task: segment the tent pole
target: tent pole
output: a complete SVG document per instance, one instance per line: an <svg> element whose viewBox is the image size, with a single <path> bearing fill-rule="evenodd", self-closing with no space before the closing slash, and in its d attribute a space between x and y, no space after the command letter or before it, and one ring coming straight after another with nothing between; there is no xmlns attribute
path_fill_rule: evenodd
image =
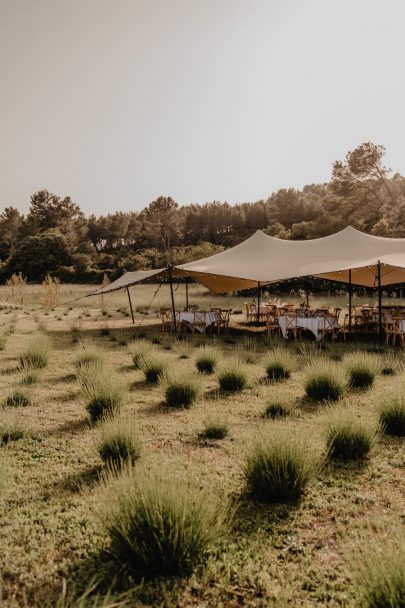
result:
<svg viewBox="0 0 405 608"><path fill-rule="evenodd" d="M186 307L188 310L189 304L188 287L188 281L186 277L185 287L186 303Z"/></svg>
<svg viewBox="0 0 405 608"><path fill-rule="evenodd" d="M349 318L349 326L348 330L350 335L352 331L352 295L353 291L352 278L352 271L353 270L349 269Z"/></svg>
<svg viewBox="0 0 405 608"><path fill-rule="evenodd" d="M380 342L382 342L383 336L382 313L382 300L381 277L381 263L382 262L378 261L377 270L378 293L378 314L379 334Z"/></svg>
<svg viewBox="0 0 405 608"><path fill-rule="evenodd" d="M307 279L306 284L306 307L309 308L309 283Z"/></svg>
<svg viewBox="0 0 405 608"><path fill-rule="evenodd" d="M170 264L169 263L168 270L169 279L171 298L172 309L173 321L173 326L175 333L177 330L177 326L175 310L174 295L173 289L172 272L172 268Z"/></svg>
<svg viewBox="0 0 405 608"><path fill-rule="evenodd" d="M260 319L260 282L258 282L257 285L257 322L259 325Z"/></svg>
<svg viewBox="0 0 405 608"><path fill-rule="evenodd" d="M129 287L126 288L126 289L128 297L130 308L132 320L133 325L135 323L134 320L134 316L132 304L131 298L129 290Z"/></svg>

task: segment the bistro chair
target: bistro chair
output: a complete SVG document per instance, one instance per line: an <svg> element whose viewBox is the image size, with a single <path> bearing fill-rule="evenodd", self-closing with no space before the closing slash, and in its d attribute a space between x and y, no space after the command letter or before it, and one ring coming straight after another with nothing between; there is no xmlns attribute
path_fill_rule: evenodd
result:
<svg viewBox="0 0 405 608"><path fill-rule="evenodd" d="M210 332L215 332L219 334L222 330L225 334L229 327L231 309L218 309L218 315L217 319L213 321L209 328Z"/></svg>
<svg viewBox="0 0 405 608"><path fill-rule="evenodd" d="M278 317L276 313L269 313L266 317L266 324L267 332L269 335L273 333L275 333L279 338L281 334L281 329L278 321Z"/></svg>
<svg viewBox="0 0 405 608"><path fill-rule="evenodd" d="M337 322L336 317L332 314L325 314L320 320L320 326L318 329L318 334L320 334L323 340L326 336L329 336L332 342L335 342L337 336L339 332L339 327L337 326Z"/></svg>
<svg viewBox="0 0 405 608"><path fill-rule="evenodd" d="M174 331L173 314L171 309L160 309L160 313L159 313L162 323L162 329L164 333L168 333Z"/></svg>
<svg viewBox="0 0 405 608"><path fill-rule="evenodd" d="M192 331L193 335L197 330L200 333L204 333L206 328L206 314L204 311L200 311L196 310L197 311L193 311Z"/></svg>
<svg viewBox="0 0 405 608"><path fill-rule="evenodd" d="M301 339L301 328L298 323L299 316L295 313L285 313L286 323L286 332L288 336L292 335L296 339Z"/></svg>
<svg viewBox="0 0 405 608"><path fill-rule="evenodd" d="M249 303L245 303L245 314L246 322L252 322L256 320L257 316L257 307L255 304Z"/></svg>
<svg viewBox="0 0 405 608"><path fill-rule="evenodd" d="M340 314L342 309L337 307L336 306L333 310L333 314L337 321L339 321Z"/></svg>
<svg viewBox="0 0 405 608"><path fill-rule="evenodd" d="M386 314L383 318L383 327L385 335L385 343L386 345L390 345L390 343L395 344L396 334L395 328L394 321L391 316Z"/></svg>
<svg viewBox="0 0 405 608"><path fill-rule="evenodd" d="M404 346L405 338L405 321L404 317L400 316L402 317L392 317L393 328L394 338L394 345L398 338L398 340L402 348Z"/></svg>

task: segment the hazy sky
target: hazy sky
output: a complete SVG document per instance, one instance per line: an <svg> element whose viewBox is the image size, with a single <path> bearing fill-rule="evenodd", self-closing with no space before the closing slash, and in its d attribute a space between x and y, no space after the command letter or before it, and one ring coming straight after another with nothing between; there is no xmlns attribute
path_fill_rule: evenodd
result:
<svg viewBox="0 0 405 608"><path fill-rule="evenodd" d="M405 34L405 2L401 0L135 0L0 0L0 209L9 204L26 211L31 193L46 188L62 196L71 195L86 213L106 213L118 210L138 210L161 194L173 196L179 203L204 202L216 199L234 202L259 200L279 188L329 180L332 162L363 141L370 140L387 146L386 163L395 170L405 174Z"/></svg>

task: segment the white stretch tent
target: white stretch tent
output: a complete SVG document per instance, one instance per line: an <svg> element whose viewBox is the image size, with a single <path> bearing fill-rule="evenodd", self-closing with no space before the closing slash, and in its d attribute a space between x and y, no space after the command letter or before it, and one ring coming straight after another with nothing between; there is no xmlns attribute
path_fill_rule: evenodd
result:
<svg viewBox="0 0 405 608"><path fill-rule="evenodd" d="M301 277L312 276L340 282L349 283L350 303L351 308L351 288L353 284L368 287L378 287L379 303L379 324L382 331L381 314L381 287L394 284L405 282L405 238L387 238L368 235L348 226L338 233L318 239L299 241L284 240L269 236L259 230L246 240L232 248L207 258L181 265L155 270L128 272L109 285L99 289L88 295L98 295L126 288L132 312L132 307L129 290L129 286L155 279L168 277L170 281L173 311L174 305L172 285L172 278L189 277L205 285L214 293L223 293L261 286L282 280Z"/></svg>
<svg viewBox="0 0 405 608"><path fill-rule="evenodd" d="M386 238L368 235L348 226L343 230L330 236L312 240L298 241L285 240L268 236L259 230L250 237L238 245L213 256L174 267L172 276L182 272L207 285L213 291L218 293L232 291L298 277L315 276L335 281L349 283L351 273L351 283L370 287L377 286L379 270L381 286L405 282L405 239Z"/></svg>

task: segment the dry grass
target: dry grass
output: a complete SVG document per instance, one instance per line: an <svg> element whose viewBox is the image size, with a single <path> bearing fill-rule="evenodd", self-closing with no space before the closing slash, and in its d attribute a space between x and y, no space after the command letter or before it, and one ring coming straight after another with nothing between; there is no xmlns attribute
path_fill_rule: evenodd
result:
<svg viewBox="0 0 405 608"><path fill-rule="evenodd" d="M202 376L202 397L191 408L170 411L162 407L163 386L145 384L143 372L132 367L129 348L100 335L100 328L108 324L112 333L120 330L129 341L143 332L148 340L160 331L155 315L136 315L136 329L116 307L127 305L121 293L107 303L108 316L103 316L91 298L77 304L58 322L59 310L36 313L45 317L52 348L47 367L40 371L40 381L31 387L32 406L10 409L26 432L18 441L11 441L1 449L0 478L4 469L8 470L1 501L3 533L0 537L2 561L3 602L4 608L62 606L63 579L74 598L83 594L97 574L109 585L121 577L106 557L109 542L97 518L99 455L97 449L99 427L88 426L80 394L71 328L80 315L81 336L103 351L106 367L113 370L130 390L122 403L122 417L135 422L142 444L141 466L155 470L164 464L176 472L194 475L202 485L224 500L243 496L244 481L242 472L244 448L250 437L265 425L310 437L318 452L326 452L323 413L304 401L305 370L309 355L315 362L327 355L343 356L352 345L330 346L324 354L315 345L296 353L295 343L283 346L295 356L294 374L282 383L263 383L263 362L268 350L260 336L254 336L258 349L248 367L249 383L242 392L229 395L219 393L216 374ZM305 492L299 507L269 506L243 499L238 504L231 532L208 552L206 568L198 567L190 579L145 583L140 587L130 583L123 606L177 605L224 606L245 604L254 608L323 605L334 608L359 606L359 589L345 560L337 533L337 522L348 534L372 517L396 521L403 511L403 438L385 435L373 450L368 466L360 469L349 463L327 465ZM6 349L0 352L0 391L5 397L21 386L19 358L39 326L32 317L17 311L14 333L8 335ZM396 350L389 362L395 366L396 375L377 375L369 392L357 392L350 406L359 417L374 418L376 398L389 394L392 388L402 389L402 357ZM191 372L195 367L195 357L201 338L187 335L184 342L174 341L164 356L175 371ZM219 442L195 440L207 420L226 420L231 433ZM264 406L272 400L297 404L297 415L267 421L263 420ZM113 601L122 597L122 588L115 586L107 602L105 585L101 584L90 596L94 598L81 602L83 606L113 605ZM225 363L239 353L243 340L231 334L232 343L216 339ZM89 287L62 286L62 300L73 299ZM155 286L141 287L138 303L149 303ZM9 328L12 315L0 310L0 327ZM208 307L211 299L197 291L200 306ZM241 307L244 298L235 299L232 308ZM81 600L72 599L68 606L79 606ZM228 306L226 297L219 305ZM175 297L181 298L181 286ZM188 359L179 358L186 351ZM231 321L239 324L240 316ZM159 346L150 346L158 353Z"/></svg>

